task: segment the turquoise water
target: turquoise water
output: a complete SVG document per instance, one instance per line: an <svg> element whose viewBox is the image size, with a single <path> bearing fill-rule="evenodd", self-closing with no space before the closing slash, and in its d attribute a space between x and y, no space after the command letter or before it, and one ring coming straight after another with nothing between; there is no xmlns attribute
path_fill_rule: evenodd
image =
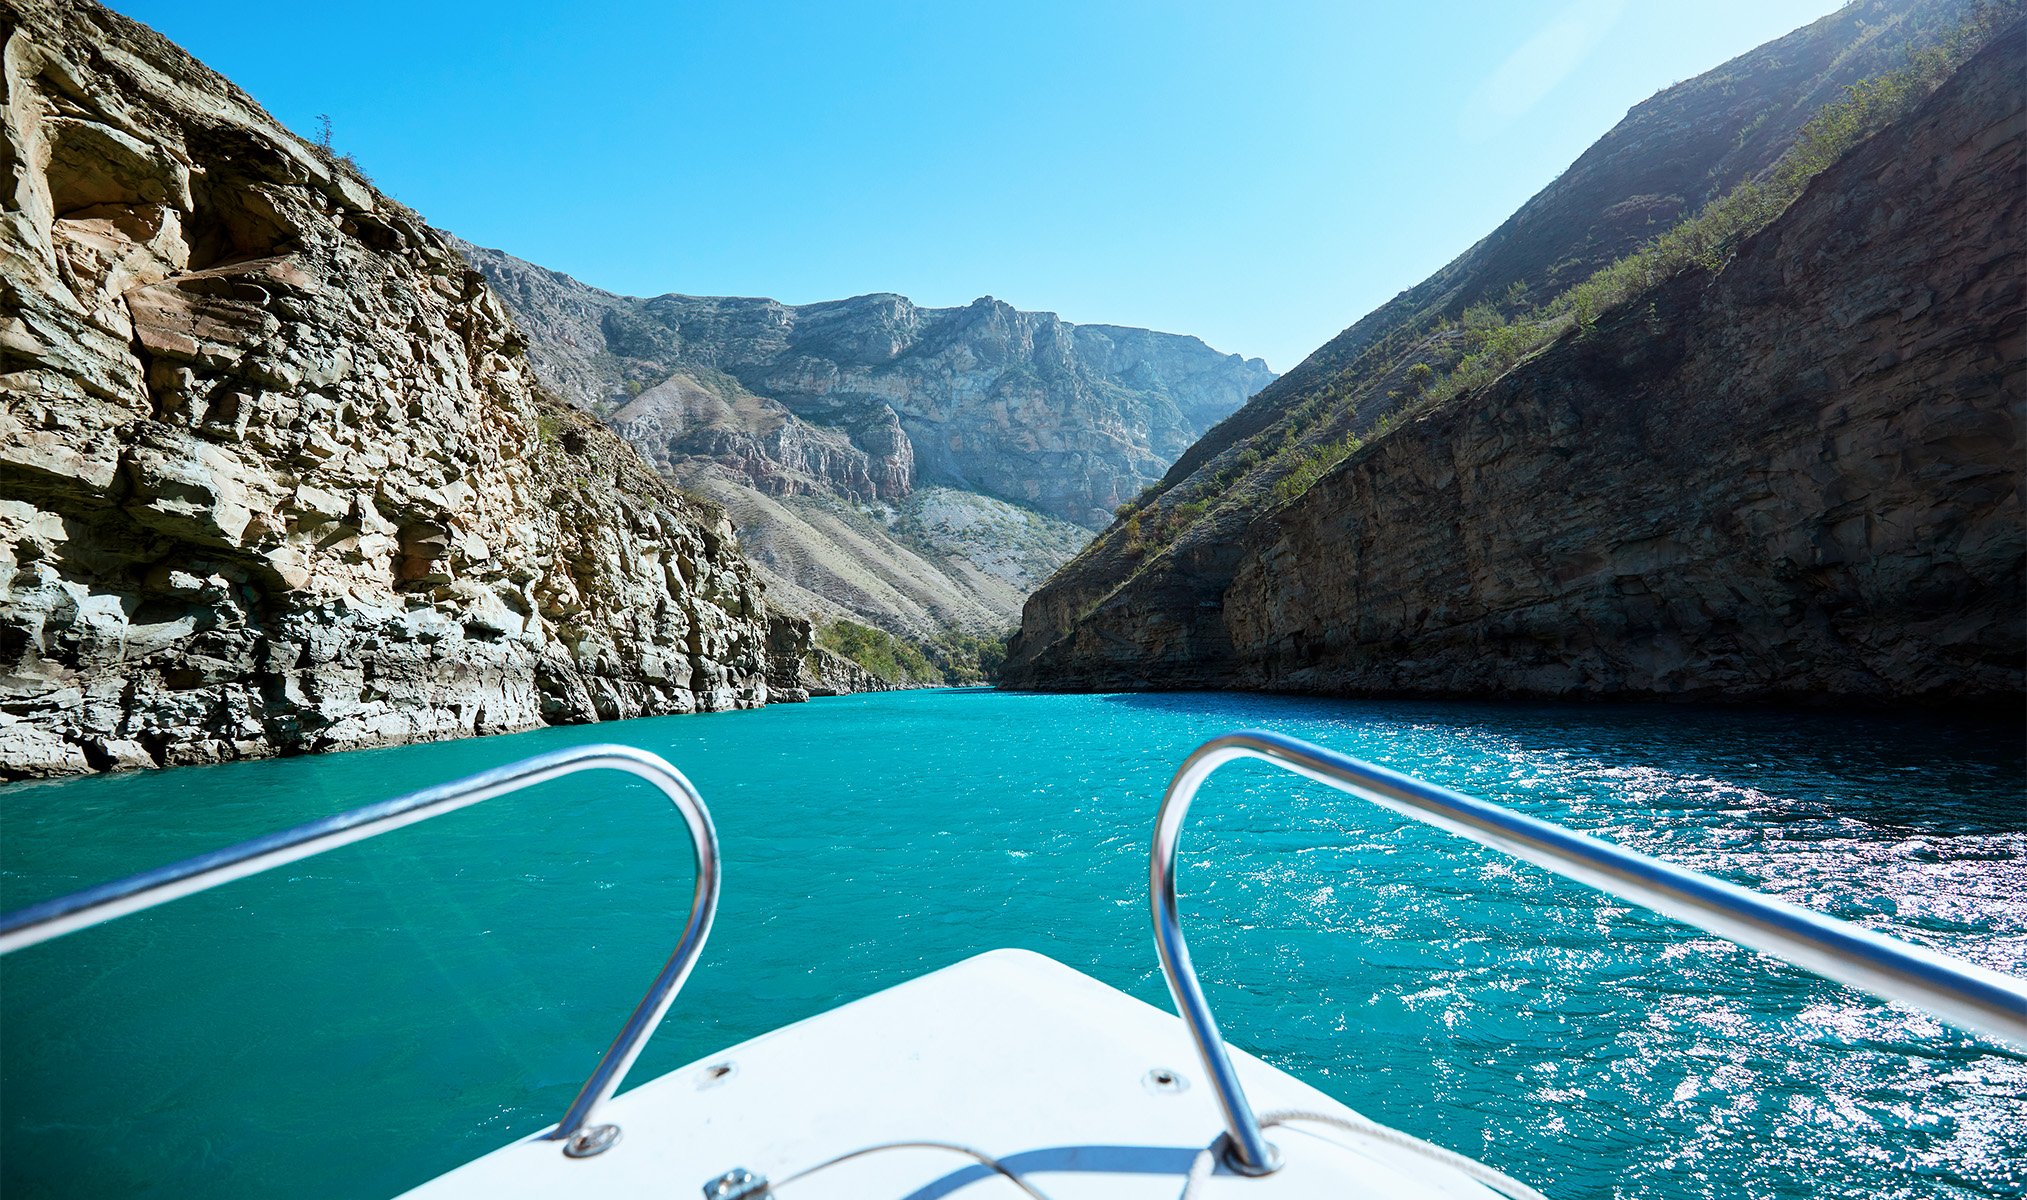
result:
<svg viewBox="0 0 2027 1200"><path fill-rule="evenodd" d="M1231 727L1266 726L1439 781L2005 970L2027 971L2027 816L2019 728L1919 718L1302 700L1201 695L1043 696L954 691L851 697L742 713L655 719L463 742L0 788L0 903L8 908L544 749L618 739L663 753L693 778L714 810L726 856L723 908L702 964L633 1074L635 1083L747 1037L996 946L1033 948L1165 1008L1143 896L1146 844L1160 788L1189 747ZM2027 1192L2027 1060L1256 763L1218 773L1199 799L1185 844L1182 905L1210 997L1231 1039L1377 1118L1491 1162L1561 1197L1991 1196ZM602 772L547 785L10 956L0 977L0 1181L9 1200L48 1196L386 1196L556 1119L666 955L689 894L680 823L646 786Z"/></svg>

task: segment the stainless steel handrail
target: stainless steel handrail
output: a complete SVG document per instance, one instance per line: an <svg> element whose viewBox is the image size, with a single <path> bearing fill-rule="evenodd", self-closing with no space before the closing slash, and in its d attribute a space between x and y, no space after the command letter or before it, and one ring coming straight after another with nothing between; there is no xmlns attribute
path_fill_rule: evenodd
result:
<svg viewBox="0 0 2027 1200"><path fill-rule="evenodd" d="M566 1156L587 1157L607 1149L618 1138L618 1126L589 1124L591 1117L616 1091L690 973L710 931L718 901L720 861L714 826L700 794L678 770L657 755L622 745L604 744L559 750L375 804L371 804L0 916L0 955L329 850L578 771L606 768L628 772L653 784L673 803L689 830L695 863L695 884L690 912L674 952L553 1131L541 1136L563 1142Z"/></svg>
<svg viewBox="0 0 2027 1200"><path fill-rule="evenodd" d="M1278 1155L1264 1137L1233 1068L1190 959L1177 914L1175 867L1181 829L1198 788L1220 766L1240 758L1256 758L1345 791L1398 813L1488 846L1891 1001L1909 1003L1972 1031L2027 1045L2027 981L1867 930L1555 825L1289 737L1264 731L1244 731L1206 741L1186 759L1168 786L1155 826L1150 859L1150 904L1161 963L1173 996L1215 1090L1227 1129L1226 1159L1241 1174L1266 1174L1278 1168Z"/></svg>

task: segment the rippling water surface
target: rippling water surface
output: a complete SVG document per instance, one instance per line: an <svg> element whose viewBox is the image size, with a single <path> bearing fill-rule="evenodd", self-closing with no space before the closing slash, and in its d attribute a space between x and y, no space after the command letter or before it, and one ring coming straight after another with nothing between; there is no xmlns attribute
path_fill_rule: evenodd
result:
<svg viewBox="0 0 2027 1200"><path fill-rule="evenodd" d="M1923 718L1298 700L1201 695L1033 696L970 691L893 694L387 750L10 787L0 791L0 903L8 908L544 749L618 739L665 754L695 780L715 812L726 854L723 908L705 959L633 1074L637 1082L748 1037L992 947L1026 946L1167 1008L1144 913L1145 847L1161 786L1192 745L1237 726L1276 728L2007 971L2027 972L2027 815L2019 728ZM1257 763L1215 775L1194 811L1181 875L1192 949L1228 1037L1374 1117L1498 1165L1559 1197L2021 1196L2027 1187L2027 1059ZM555 1120L667 953L690 887L680 825L646 786L604 772L557 782L10 956L0 979L0 1170L9 1196L384 1197Z"/></svg>

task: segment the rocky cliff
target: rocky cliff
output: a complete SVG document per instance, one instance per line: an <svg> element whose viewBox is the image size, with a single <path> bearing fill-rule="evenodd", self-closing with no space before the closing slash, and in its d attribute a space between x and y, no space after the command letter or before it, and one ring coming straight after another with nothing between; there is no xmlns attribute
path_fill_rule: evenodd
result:
<svg viewBox="0 0 2027 1200"><path fill-rule="evenodd" d="M447 738L543 724L765 704L767 632L759 588L729 528L671 489L625 443L572 407L543 397L508 314L444 238L376 191L345 161L298 140L229 83L148 29L84 0L0 4L5 80L0 257L0 776L15 777Z"/></svg>
<svg viewBox="0 0 2027 1200"><path fill-rule="evenodd" d="M1124 603L1142 610L1181 655L1218 653L1224 642L1221 599L1241 556L1272 532L1255 528L1342 452L1349 439L1369 438L1417 396L1417 369L1448 370L1485 324L1517 319L1780 159L1812 116L1850 84L1901 65L1909 50L1948 38L1968 7L1963 0L1863 0L1644 101L1500 227L1438 272L1355 323L1222 422L1181 456L1158 486L1037 592L1024 611L1012 676L1050 687L1068 684L1053 666L1026 666L1101 604Z"/></svg>
<svg viewBox="0 0 2027 1200"><path fill-rule="evenodd" d="M770 615L767 649L767 680L771 698L793 702L805 701L812 697L830 697L861 693L900 690L902 686L886 681L859 664L814 644L815 630L809 620L775 612Z"/></svg>
<svg viewBox="0 0 2027 1200"><path fill-rule="evenodd" d="M752 394L726 375L695 366L648 388L608 416L613 428L671 476L706 468L771 497L830 495L865 505L902 499L912 490L915 471L911 444L890 407L881 406L864 414L864 419L844 428L807 423L778 402Z"/></svg>
<svg viewBox="0 0 2027 1200"><path fill-rule="evenodd" d="M666 296L645 300L609 294L498 251L456 243L508 304L531 339L530 357L543 380L578 404L600 414L672 479L727 508L777 603L827 619L848 617L921 638L956 628L995 634L1013 624L1027 595L1077 551L1117 504L1151 482L1184 446L1274 378L1262 362L1214 352L1196 339L1116 326L1077 326L987 300L962 309L921 309L891 294L802 307L758 299Z"/></svg>
<svg viewBox="0 0 2027 1200"><path fill-rule="evenodd" d="M652 458L663 456L655 442L665 438L679 455L710 454L707 442L682 443L693 425L668 420L679 400L642 393L681 373L707 375L677 385L725 393L724 379L762 401L762 437L778 437L786 415L841 435L871 460L845 466L831 490L846 494L870 488L882 498L897 498L913 483L948 485L1006 498L1094 529L1109 523L1113 509L1153 482L1188 445L1275 378L1263 361L1216 352L1196 338L1107 325L1072 325L1049 313L1022 312L987 296L963 308L927 309L891 293L799 306L767 299L665 295L646 300L606 293L498 251L460 244L528 331L536 367L564 397L604 415L634 403L633 421L655 413L661 428L636 440ZM827 441L822 434L799 431L785 435L793 450L779 462L796 474L803 451ZM765 491L767 467L755 479Z"/></svg>
<svg viewBox="0 0 2027 1200"><path fill-rule="evenodd" d="M1742 246L1720 274L1684 273L1564 337L1495 381L1373 440L1241 540L1197 546L1191 567L1115 593L1084 613L1031 613L1018 680L1050 687L1234 686L1340 694L2019 701L2026 644L2021 491L2027 194L2019 71L2027 41L2016 24L1917 109L1821 173L1785 214Z"/></svg>

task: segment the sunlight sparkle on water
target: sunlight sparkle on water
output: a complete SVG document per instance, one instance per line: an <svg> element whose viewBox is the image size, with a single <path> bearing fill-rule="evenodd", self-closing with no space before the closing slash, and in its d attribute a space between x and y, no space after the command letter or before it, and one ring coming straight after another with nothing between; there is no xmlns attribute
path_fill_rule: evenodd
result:
<svg viewBox="0 0 2027 1200"><path fill-rule="evenodd" d="M705 958L634 1074L636 1083L749 1037L991 947L1032 948L1166 1008L1144 907L1147 839L1162 785L1191 746L1229 729L1260 726L1310 739L2005 971L2027 971L2027 831L2018 730L1928 718L1315 701L1234 696L1041 696L938 691L844 698L756 712L659 719L434 745L0 789L0 899L13 906L566 743L623 740L662 753L693 778L714 810L726 853L723 907ZM1193 810L1180 877L1193 954L1228 1037L1370 1115L1515 1173L1556 1197L2004 1196L2027 1187L2027 1058L1256 763L1220 771ZM5 1172L9 1200L40 1196L385 1196L554 1120L662 958L688 894L687 854L664 806L632 781L579 776L21 953L0 980Z"/></svg>

